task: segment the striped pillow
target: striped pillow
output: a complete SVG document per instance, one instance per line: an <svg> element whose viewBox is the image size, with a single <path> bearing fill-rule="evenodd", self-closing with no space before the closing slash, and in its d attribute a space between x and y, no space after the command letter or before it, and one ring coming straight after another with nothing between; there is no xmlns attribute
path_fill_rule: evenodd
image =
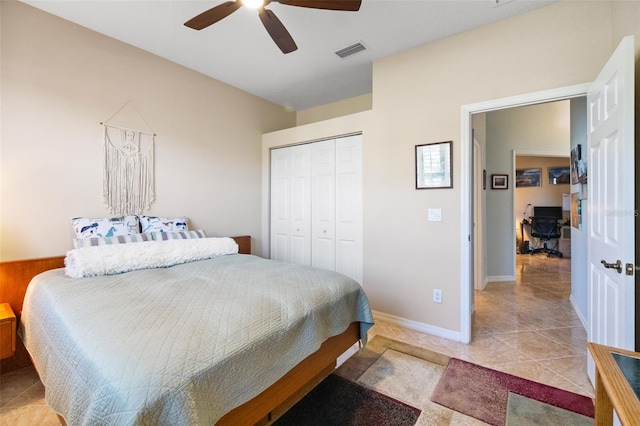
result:
<svg viewBox="0 0 640 426"><path fill-rule="evenodd" d="M95 246L130 243L137 242L153 241L152 237L148 234L140 233L135 234L120 235L109 237L101 237L79 238L73 240L75 248L79 248Z"/></svg>
<svg viewBox="0 0 640 426"><path fill-rule="evenodd" d="M202 238L206 238L205 234L203 230L194 230L190 231L183 231L161 232L149 232L148 235L150 235L154 241L168 240L175 239L187 239Z"/></svg>
<svg viewBox="0 0 640 426"><path fill-rule="evenodd" d="M86 247L119 244L153 241L158 241L174 239L183 239L206 238L205 232L202 230L196 230L194 231L157 232L130 234L131 235L121 235L110 237L95 237L74 239L74 246L76 249Z"/></svg>

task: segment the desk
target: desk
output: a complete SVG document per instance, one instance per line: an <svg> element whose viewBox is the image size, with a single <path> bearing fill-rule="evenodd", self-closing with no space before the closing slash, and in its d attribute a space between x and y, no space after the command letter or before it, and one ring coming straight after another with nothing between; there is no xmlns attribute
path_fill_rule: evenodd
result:
<svg viewBox="0 0 640 426"><path fill-rule="evenodd" d="M640 353L633 352L588 342L587 346L593 357L596 366L595 381L595 424L599 426L613 424L613 410L615 410L622 424L627 426L640 424L640 401L626 379L613 357L612 352L638 358Z"/></svg>

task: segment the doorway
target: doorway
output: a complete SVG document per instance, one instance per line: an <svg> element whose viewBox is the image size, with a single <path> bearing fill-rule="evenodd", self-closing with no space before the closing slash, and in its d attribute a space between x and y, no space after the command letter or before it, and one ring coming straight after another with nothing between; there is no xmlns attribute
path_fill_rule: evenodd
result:
<svg viewBox="0 0 640 426"><path fill-rule="evenodd" d="M468 344L471 340L471 316L473 311L472 296L474 279L472 273L474 256L484 256L487 249L486 243L480 242L478 250L475 254L473 248L474 241L473 236L473 207L474 203L473 190L473 183L479 172L474 170L473 154L472 119L474 114L486 113L514 107L539 104L543 103L569 99L586 95L589 84L584 84L506 98L462 106L462 133L461 140L468 141L461 146L462 165L462 209L461 222L462 232L461 251L462 255L461 264L469 267L462 270L461 303L461 341ZM512 252L515 257L515 229L512 230ZM491 180L489 175L486 189L489 189ZM488 175L492 174L488 171Z"/></svg>

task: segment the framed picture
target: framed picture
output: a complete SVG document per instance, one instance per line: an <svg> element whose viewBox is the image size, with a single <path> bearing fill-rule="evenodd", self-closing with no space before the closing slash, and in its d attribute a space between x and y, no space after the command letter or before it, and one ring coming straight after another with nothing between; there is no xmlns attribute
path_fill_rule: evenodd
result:
<svg viewBox="0 0 640 426"><path fill-rule="evenodd" d="M452 188L452 171L451 167L452 161L452 141L441 142L421 145L416 145L415 149L416 167L416 189Z"/></svg>
<svg viewBox="0 0 640 426"><path fill-rule="evenodd" d="M537 187L541 186L541 168L528 168L524 169L516 169L516 187Z"/></svg>
<svg viewBox="0 0 640 426"><path fill-rule="evenodd" d="M571 151L571 183L576 184L580 183L585 184L587 183L587 165L586 158L582 155L581 144L577 144Z"/></svg>
<svg viewBox="0 0 640 426"><path fill-rule="evenodd" d="M578 170L578 166L581 159L581 145L577 144L571 151L570 157L571 165L571 184L579 184Z"/></svg>
<svg viewBox="0 0 640 426"><path fill-rule="evenodd" d="M508 175L506 174L492 174L491 177L491 188L494 189L508 189Z"/></svg>
<svg viewBox="0 0 640 426"><path fill-rule="evenodd" d="M553 185L558 184L569 184L571 180L571 174L570 167L549 167L548 170L549 184Z"/></svg>

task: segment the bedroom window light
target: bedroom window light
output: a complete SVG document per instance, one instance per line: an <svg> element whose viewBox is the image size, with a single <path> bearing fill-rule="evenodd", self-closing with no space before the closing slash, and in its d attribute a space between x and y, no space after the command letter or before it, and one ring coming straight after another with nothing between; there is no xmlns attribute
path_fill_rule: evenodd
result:
<svg viewBox="0 0 640 426"><path fill-rule="evenodd" d="M255 9L257 9L264 6L264 0L242 0L242 3L246 6Z"/></svg>

